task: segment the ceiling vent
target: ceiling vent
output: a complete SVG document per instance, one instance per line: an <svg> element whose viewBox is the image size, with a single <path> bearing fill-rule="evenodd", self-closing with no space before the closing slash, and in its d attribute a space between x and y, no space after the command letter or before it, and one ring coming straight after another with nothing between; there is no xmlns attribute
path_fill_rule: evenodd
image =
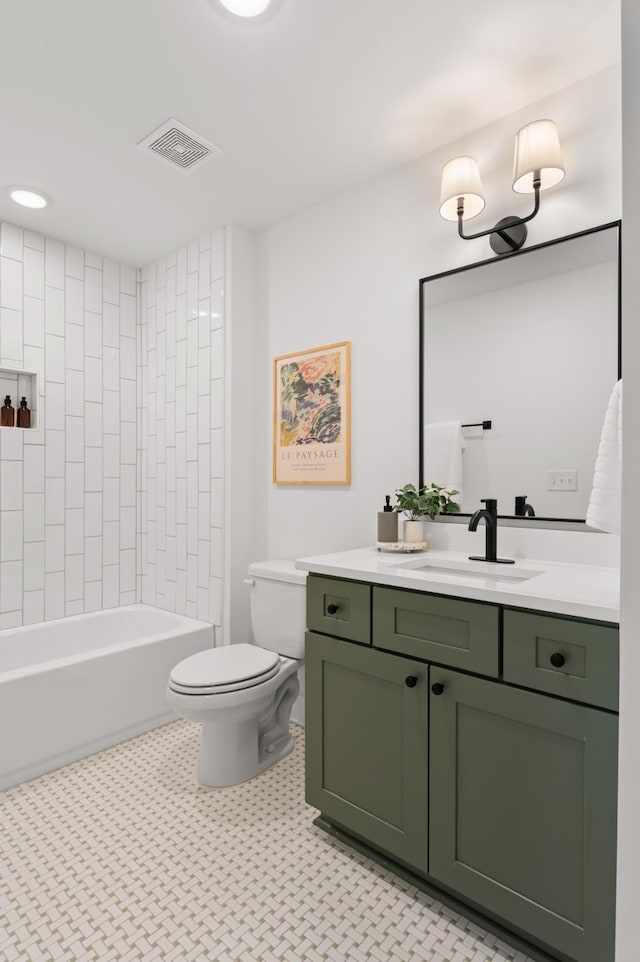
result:
<svg viewBox="0 0 640 962"><path fill-rule="evenodd" d="M221 155L221 150L172 117L137 144L141 150L148 150L172 167L184 173L188 173L207 161Z"/></svg>

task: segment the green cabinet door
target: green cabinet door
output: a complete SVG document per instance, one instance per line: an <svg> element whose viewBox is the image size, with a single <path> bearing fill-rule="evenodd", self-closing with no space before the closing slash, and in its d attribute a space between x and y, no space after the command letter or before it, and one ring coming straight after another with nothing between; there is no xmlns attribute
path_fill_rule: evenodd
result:
<svg viewBox="0 0 640 962"><path fill-rule="evenodd" d="M581 962L613 962L615 889L617 717L605 712L447 670L431 668L431 683L444 685L444 691L430 700L430 875L537 941Z"/></svg>
<svg viewBox="0 0 640 962"><path fill-rule="evenodd" d="M424 664L333 638L308 632L306 636L306 800L327 818L406 864L425 872L427 867L427 837L428 667Z"/></svg>

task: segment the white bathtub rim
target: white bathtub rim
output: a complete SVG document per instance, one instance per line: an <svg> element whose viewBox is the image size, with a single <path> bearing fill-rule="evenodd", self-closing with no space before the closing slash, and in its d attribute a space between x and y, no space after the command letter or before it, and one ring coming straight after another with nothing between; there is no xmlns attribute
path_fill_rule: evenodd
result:
<svg viewBox="0 0 640 962"><path fill-rule="evenodd" d="M0 685L22 678L94 659L99 659L128 648L144 647L172 637L177 633L183 636L193 634L203 629L211 631L213 648L215 636L213 624L144 604L136 604L76 615L34 624L0 630L0 641L3 636L24 634L35 628L51 625L59 625L64 622L90 621L103 614L118 612L125 613L144 610L175 616L180 621L165 631L143 636L134 640L123 643L107 645L78 654L55 658L16 669L0 672Z"/></svg>

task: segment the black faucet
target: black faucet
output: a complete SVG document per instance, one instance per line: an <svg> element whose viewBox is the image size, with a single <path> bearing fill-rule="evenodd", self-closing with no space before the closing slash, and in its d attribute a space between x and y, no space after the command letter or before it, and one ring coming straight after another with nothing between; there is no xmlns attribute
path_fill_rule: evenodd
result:
<svg viewBox="0 0 640 962"><path fill-rule="evenodd" d="M486 530L486 538L485 557L477 556L469 556L470 560L476 560L485 562L509 564L515 563L512 559L503 559L497 557L497 529L498 525L497 504L497 499L481 499L482 503L486 504L486 508L477 510L471 517L468 528L471 531L476 531L480 520L484 519Z"/></svg>
<svg viewBox="0 0 640 962"><path fill-rule="evenodd" d="M515 496L515 509L514 513L516 517L527 517L525 516L535 517L535 512L532 506L527 503L527 496Z"/></svg>

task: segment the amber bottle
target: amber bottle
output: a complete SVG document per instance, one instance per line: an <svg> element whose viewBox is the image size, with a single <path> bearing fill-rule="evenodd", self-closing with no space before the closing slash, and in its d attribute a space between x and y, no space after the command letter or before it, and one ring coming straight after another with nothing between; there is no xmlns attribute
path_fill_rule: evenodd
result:
<svg viewBox="0 0 640 962"><path fill-rule="evenodd" d="M3 406L0 409L0 426L6 427L10 427L14 426L15 420L15 411L11 404L11 398L9 394L5 398Z"/></svg>
<svg viewBox="0 0 640 962"><path fill-rule="evenodd" d="M20 407L17 412L16 423L18 428L30 428L31 424L31 413L27 405L26 397L22 397Z"/></svg>

